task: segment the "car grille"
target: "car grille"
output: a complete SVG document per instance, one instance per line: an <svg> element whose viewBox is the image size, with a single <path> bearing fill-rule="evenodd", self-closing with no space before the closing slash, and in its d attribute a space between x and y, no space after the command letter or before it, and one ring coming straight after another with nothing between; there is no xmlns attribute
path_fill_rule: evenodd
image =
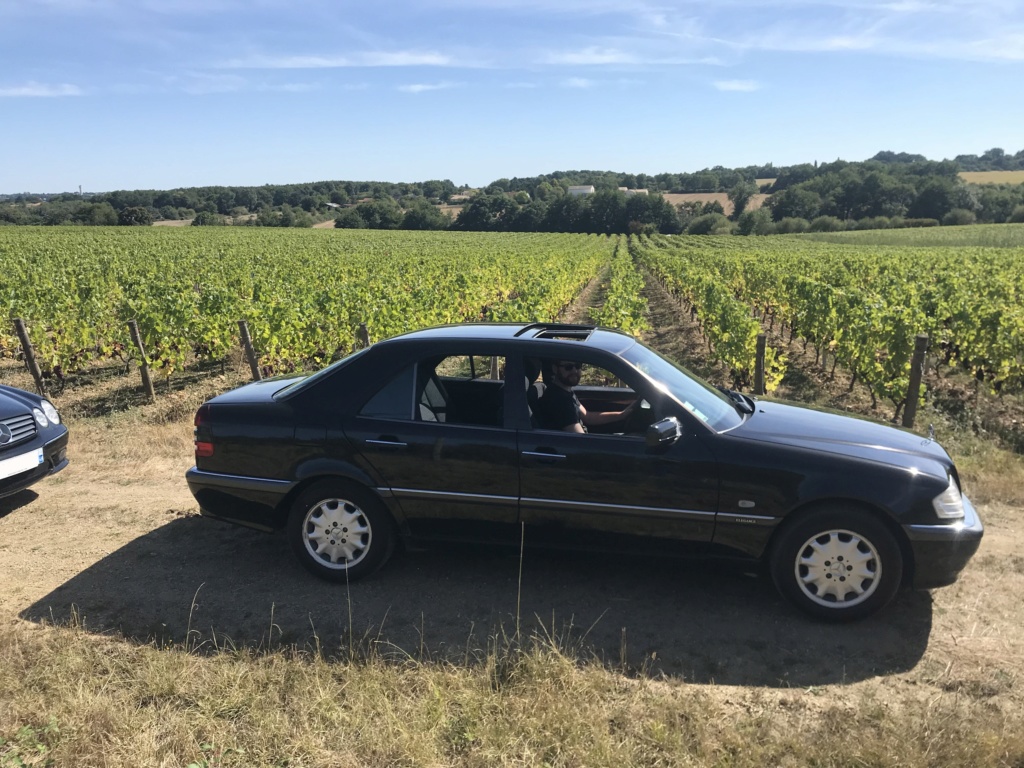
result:
<svg viewBox="0 0 1024 768"><path fill-rule="evenodd" d="M0 420L0 424L7 429L0 429L0 449L5 448L35 435L37 431L36 422L34 418L31 414L27 414ZM8 439L8 433L11 435Z"/></svg>

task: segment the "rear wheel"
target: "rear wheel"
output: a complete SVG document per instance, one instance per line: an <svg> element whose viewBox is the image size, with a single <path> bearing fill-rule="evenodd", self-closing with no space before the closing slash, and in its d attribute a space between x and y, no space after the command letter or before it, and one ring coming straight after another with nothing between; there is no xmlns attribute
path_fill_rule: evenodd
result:
<svg viewBox="0 0 1024 768"><path fill-rule="evenodd" d="M333 581L351 581L370 574L386 562L393 549L395 539L392 521L384 506L371 492L359 486L337 481L321 481L307 489L296 499L287 523L287 534L290 545L304 567L319 577Z"/></svg>
<svg viewBox="0 0 1024 768"><path fill-rule="evenodd" d="M809 615L832 621L847 621L863 618L881 609L896 595L902 579L903 561L899 545L892 534L884 524L866 511L851 507L832 507L814 513L783 530L773 548L770 565L773 578L780 593Z"/></svg>

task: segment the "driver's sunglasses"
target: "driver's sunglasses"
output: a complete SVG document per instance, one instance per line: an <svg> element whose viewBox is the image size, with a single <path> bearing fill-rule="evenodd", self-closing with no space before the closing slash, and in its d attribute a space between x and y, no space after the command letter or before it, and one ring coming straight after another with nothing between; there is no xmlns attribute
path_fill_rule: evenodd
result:
<svg viewBox="0 0 1024 768"><path fill-rule="evenodd" d="M582 370L583 364L578 362L570 362L568 363L558 363L558 367L564 370Z"/></svg>

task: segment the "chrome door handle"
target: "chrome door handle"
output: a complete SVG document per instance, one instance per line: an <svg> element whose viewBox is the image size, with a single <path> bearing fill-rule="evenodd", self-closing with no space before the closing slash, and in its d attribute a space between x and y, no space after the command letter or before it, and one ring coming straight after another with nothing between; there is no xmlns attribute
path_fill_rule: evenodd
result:
<svg viewBox="0 0 1024 768"><path fill-rule="evenodd" d="M407 443L395 440L376 439L368 439L365 441L367 445L373 445L385 447L402 448L408 447Z"/></svg>

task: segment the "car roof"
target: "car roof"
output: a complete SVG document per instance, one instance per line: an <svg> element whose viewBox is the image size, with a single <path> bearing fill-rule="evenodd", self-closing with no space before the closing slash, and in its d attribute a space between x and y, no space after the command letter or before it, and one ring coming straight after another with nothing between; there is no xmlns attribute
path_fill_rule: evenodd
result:
<svg viewBox="0 0 1024 768"><path fill-rule="evenodd" d="M620 331L589 325L557 323L464 323L440 326L413 331L381 341L380 344L400 343L420 341L463 340L520 340L530 342L563 342L568 341L582 343L588 347L619 353L636 343L633 337Z"/></svg>

